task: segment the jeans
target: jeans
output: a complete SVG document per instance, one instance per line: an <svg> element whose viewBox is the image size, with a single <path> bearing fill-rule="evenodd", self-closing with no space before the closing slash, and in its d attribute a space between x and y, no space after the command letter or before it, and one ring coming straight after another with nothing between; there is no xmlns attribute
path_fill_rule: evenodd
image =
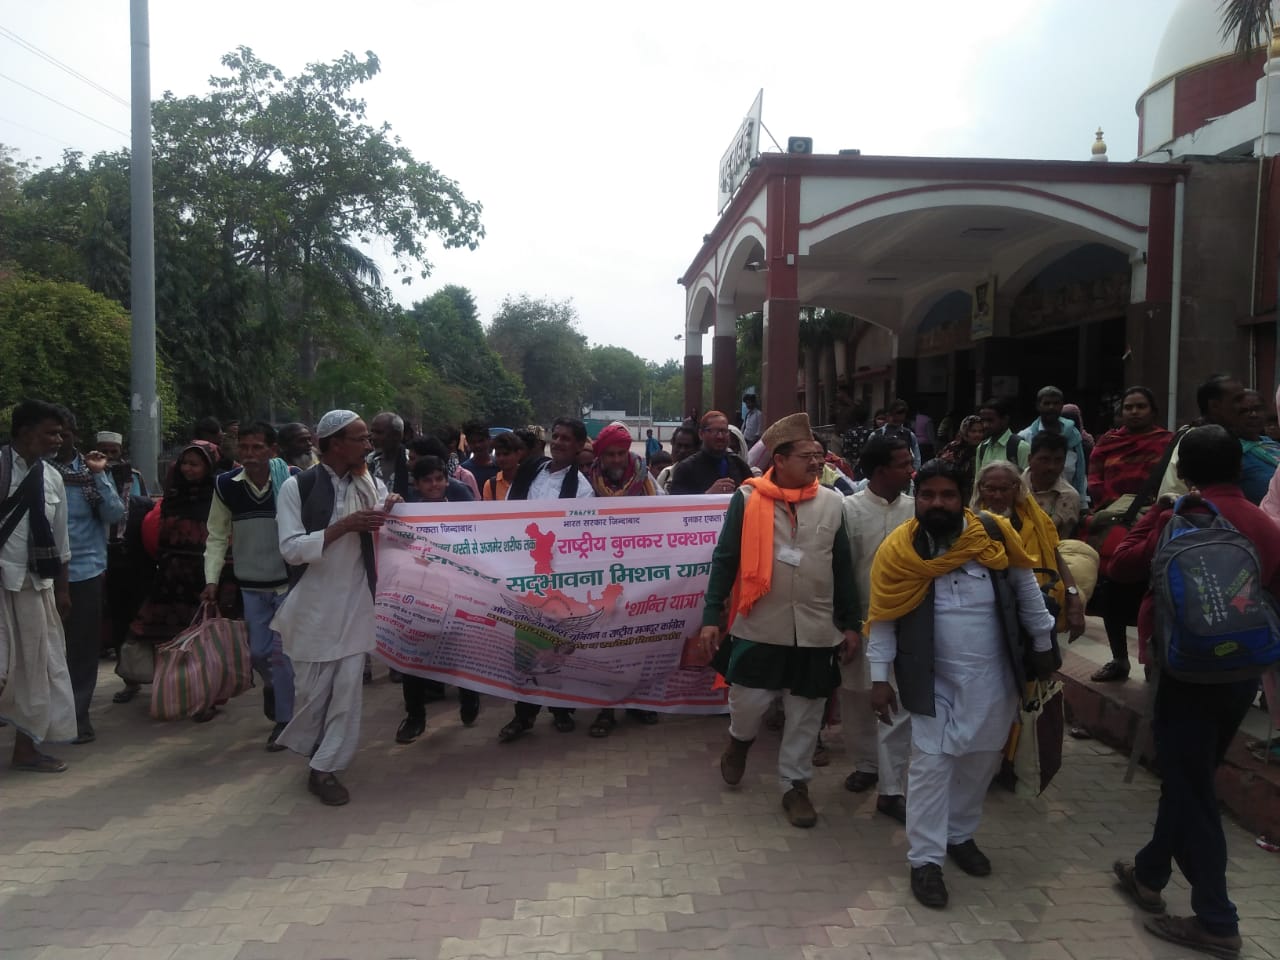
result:
<svg viewBox="0 0 1280 960"><path fill-rule="evenodd" d="M252 665L266 686L274 691L275 717L277 722L287 722L292 718L294 705L294 672L292 664L284 652L280 635L271 629L270 624L287 594L264 590L242 589L241 593L248 630Z"/></svg>
<svg viewBox="0 0 1280 960"><path fill-rule="evenodd" d="M1197 684L1182 682L1162 672L1156 698L1152 727L1155 741L1157 765L1163 778L1153 838L1135 857L1135 876L1142 885L1159 892L1168 884L1174 862L1191 885L1191 906L1204 929L1223 937L1238 934L1238 913L1228 895L1226 881L1227 849L1214 784L1215 772L1257 693L1257 679L1227 684Z"/></svg>

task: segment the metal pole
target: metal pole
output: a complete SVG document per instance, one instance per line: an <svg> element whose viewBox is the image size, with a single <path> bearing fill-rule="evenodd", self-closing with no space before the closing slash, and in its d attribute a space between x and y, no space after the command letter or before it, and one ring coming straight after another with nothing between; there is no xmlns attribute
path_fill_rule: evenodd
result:
<svg viewBox="0 0 1280 960"><path fill-rule="evenodd" d="M1173 233L1171 301L1170 310L1170 334L1167 410L1167 421L1169 429L1176 430L1178 426L1177 420L1179 377L1182 281L1185 181L1180 178L1175 185L1175 201Z"/></svg>
<svg viewBox="0 0 1280 960"><path fill-rule="evenodd" d="M132 461L150 488L155 489L158 463L160 411L156 388L155 286L151 111L150 100L148 0L130 0L132 134L130 176L131 220L131 431L130 436Z"/></svg>

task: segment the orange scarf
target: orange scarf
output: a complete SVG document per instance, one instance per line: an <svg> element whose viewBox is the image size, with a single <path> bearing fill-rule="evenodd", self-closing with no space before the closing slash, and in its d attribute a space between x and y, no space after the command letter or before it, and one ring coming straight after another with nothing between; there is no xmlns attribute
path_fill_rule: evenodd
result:
<svg viewBox="0 0 1280 960"><path fill-rule="evenodd" d="M741 532L739 573L736 587L737 599L735 613L747 614L754 604L769 592L774 559L774 509L777 502L794 504L812 499L817 496L819 485L817 481L803 488L780 488L772 479L773 471L771 467L762 477L747 479L743 485L752 488L754 494L746 498Z"/></svg>

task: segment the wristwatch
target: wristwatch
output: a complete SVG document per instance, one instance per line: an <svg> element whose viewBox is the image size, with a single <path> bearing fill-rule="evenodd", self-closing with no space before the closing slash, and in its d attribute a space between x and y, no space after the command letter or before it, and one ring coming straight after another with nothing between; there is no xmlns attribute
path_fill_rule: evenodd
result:
<svg viewBox="0 0 1280 960"><path fill-rule="evenodd" d="M1069 596L1075 597L1079 597L1080 592L1076 586L1072 585L1065 588L1065 593Z"/></svg>

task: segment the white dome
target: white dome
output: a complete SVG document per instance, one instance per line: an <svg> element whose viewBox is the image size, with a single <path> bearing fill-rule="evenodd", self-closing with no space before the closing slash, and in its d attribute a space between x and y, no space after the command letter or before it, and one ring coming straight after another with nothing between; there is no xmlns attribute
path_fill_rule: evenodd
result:
<svg viewBox="0 0 1280 960"><path fill-rule="evenodd" d="M1150 82L1153 86L1196 65L1234 53L1234 39L1222 39L1222 26L1219 5L1213 0L1178 0L1176 7L1171 15L1155 56Z"/></svg>

